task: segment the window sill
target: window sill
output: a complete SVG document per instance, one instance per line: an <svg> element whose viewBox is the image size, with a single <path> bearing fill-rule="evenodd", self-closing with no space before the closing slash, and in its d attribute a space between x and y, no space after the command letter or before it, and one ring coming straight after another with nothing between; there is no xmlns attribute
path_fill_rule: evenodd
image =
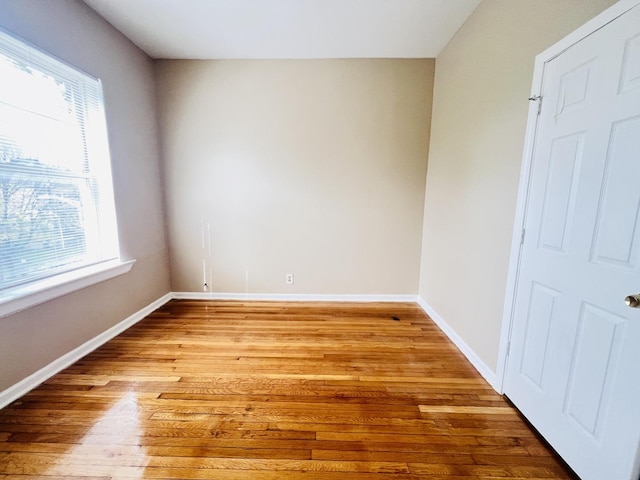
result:
<svg viewBox="0 0 640 480"><path fill-rule="evenodd" d="M59 297L129 272L136 260L123 261L119 260L110 261L76 270L5 290L0 292L0 317L4 317Z"/></svg>

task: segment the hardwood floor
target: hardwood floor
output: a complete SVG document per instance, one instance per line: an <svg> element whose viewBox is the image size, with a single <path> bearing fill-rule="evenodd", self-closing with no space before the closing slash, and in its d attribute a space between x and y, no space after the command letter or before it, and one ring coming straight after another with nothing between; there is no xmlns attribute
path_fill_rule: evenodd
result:
<svg viewBox="0 0 640 480"><path fill-rule="evenodd" d="M415 304L351 304L173 301L0 412L0 479L121 479L158 478L350 480L485 479L562 479L573 478L509 404L493 391L423 312Z"/></svg>

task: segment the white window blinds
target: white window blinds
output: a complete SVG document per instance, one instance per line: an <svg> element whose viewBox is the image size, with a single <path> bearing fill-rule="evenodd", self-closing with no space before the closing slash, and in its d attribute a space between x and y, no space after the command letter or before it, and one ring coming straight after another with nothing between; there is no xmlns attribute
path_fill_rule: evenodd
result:
<svg viewBox="0 0 640 480"><path fill-rule="evenodd" d="M0 290L34 281L79 268L118 258L119 252L101 82L0 30Z"/></svg>

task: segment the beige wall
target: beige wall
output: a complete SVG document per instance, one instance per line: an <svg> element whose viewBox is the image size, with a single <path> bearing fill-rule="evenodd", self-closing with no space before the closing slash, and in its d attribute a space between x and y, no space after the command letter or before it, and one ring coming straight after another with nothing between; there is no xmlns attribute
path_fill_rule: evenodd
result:
<svg viewBox="0 0 640 480"><path fill-rule="evenodd" d="M425 205L420 288L420 295L444 319L490 368L496 368L509 256L529 97L535 56L615 2L611 0L484 0L437 59L432 128Z"/></svg>
<svg viewBox="0 0 640 480"><path fill-rule="evenodd" d="M0 4L0 26L103 80L114 180L114 185L122 254L124 258L138 260L130 273L8 317L0 318L0 392L156 300L169 291L168 255L163 220L159 152L157 139L153 64L144 54L80 1L2 0Z"/></svg>
<svg viewBox="0 0 640 480"><path fill-rule="evenodd" d="M434 60L160 61L157 67L171 252L172 287L177 291L202 291L204 259L212 292L339 294L416 294L418 287L422 221ZM295 285L285 285L285 273L295 273Z"/></svg>

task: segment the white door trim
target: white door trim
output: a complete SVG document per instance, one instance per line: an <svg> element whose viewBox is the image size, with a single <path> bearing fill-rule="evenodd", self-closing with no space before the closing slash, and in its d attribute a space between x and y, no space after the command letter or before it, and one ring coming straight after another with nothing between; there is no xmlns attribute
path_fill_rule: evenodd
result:
<svg viewBox="0 0 640 480"><path fill-rule="evenodd" d="M538 124L538 102L531 101L529 107L517 201L508 272L498 357L495 388L503 394L509 343L511 334L515 301L515 295L519 272L521 248L521 243L529 190L529 185L534 143ZM532 84L531 97L539 95L542 88L544 68L546 64L572 46L606 25L636 6L640 5L640 0L619 0L618 2L546 50L536 56Z"/></svg>

